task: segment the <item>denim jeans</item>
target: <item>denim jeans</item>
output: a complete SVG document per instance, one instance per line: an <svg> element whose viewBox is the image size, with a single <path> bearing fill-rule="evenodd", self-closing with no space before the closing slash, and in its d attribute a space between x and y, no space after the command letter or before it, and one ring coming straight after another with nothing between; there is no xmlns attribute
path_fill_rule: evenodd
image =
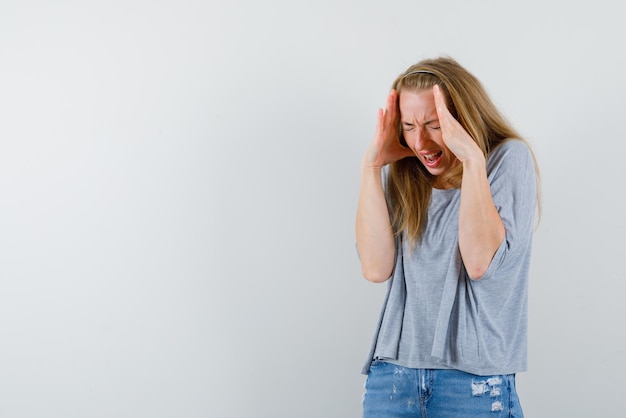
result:
<svg viewBox="0 0 626 418"><path fill-rule="evenodd" d="M412 369L377 360L372 363L365 385L366 390L363 399L363 418L377 418L408 417L433 418L524 417L515 388L515 375L479 376L456 370L434 369Z"/></svg>

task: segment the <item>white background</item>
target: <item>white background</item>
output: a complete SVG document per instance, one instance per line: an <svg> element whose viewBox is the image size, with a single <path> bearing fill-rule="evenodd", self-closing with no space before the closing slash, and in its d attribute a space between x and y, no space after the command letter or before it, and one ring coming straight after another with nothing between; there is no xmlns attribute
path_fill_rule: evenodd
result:
<svg viewBox="0 0 626 418"><path fill-rule="evenodd" d="M622 417L625 363L624 180L625 29L616 2L482 1L258 1L140 0L40 2L0 0L0 417L151 417L359 417L363 378L360 374L386 287L362 280L354 245L354 222L361 157L373 134L375 115L395 77L419 59L449 54L480 78L499 108L533 145L543 172L544 213L535 236L530 295L530 370L517 378L526 417Z"/></svg>

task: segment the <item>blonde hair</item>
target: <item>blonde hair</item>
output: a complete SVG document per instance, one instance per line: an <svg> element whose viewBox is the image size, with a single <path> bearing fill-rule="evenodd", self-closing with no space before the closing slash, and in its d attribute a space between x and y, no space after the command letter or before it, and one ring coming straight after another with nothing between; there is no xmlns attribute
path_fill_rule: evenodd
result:
<svg viewBox="0 0 626 418"><path fill-rule="evenodd" d="M410 67L394 81L392 87L400 94L404 91L414 92L431 88L435 85L439 85L446 99L446 103L451 113L475 141L486 157L499 145L510 139L517 139L526 142L501 114L491 100L479 80L454 60L448 57L423 60ZM391 211L391 220L396 234L407 233L410 242L415 244L419 237L426 218L432 190L435 179L416 158L406 158L391 164L386 184ZM463 168L460 163L437 178L439 184L447 184L455 188L460 188ZM533 154L537 181L537 189L539 197L539 170ZM399 138L402 144L407 145L400 125L398 125ZM538 208L540 212L540 204L538 198Z"/></svg>

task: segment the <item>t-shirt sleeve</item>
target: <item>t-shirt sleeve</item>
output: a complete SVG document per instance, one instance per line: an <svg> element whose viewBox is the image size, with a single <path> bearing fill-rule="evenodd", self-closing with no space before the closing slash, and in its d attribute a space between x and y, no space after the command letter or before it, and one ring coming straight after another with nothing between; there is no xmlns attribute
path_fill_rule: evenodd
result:
<svg viewBox="0 0 626 418"><path fill-rule="evenodd" d="M535 167L531 151L524 142L517 140L508 140L496 148L490 155L487 161L487 173L493 199L506 231L505 238L496 252L489 267L481 279L485 280L495 275L509 259L514 259L526 251L531 240L534 226L537 200Z"/></svg>

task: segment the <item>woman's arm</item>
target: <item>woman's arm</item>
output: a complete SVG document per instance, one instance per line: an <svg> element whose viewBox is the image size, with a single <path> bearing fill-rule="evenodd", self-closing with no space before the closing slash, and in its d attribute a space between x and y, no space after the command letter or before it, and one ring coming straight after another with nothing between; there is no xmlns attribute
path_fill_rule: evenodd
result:
<svg viewBox="0 0 626 418"><path fill-rule="evenodd" d="M368 280L374 282L383 282L390 278L394 266L395 256L395 240L382 182L382 167L388 164L414 154L407 148L401 146L398 135L398 128L399 115L397 102L398 94L393 90L388 96L386 110L379 109L374 140L368 148L362 163L362 177L356 217L356 241L364 277Z"/></svg>
<svg viewBox="0 0 626 418"><path fill-rule="evenodd" d="M472 280L480 279L486 272L492 259L505 237L506 231L493 200L487 176L486 163L485 157L478 146L460 124L449 112L439 86L435 86L433 90L440 124L444 141L448 147L455 155L463 165L463 177L461 187L461 197L459 219L459 248L467 273Z"/></svg>
<svg viewBox="0 0 626 418"><path fill-rule="evenodd" d="M356 217L356 239L363 275L367 280L379 283L385 281L390 277L393 270L395 257L395 241L382 184L381 168L371 168L364 162L362 169L362 177Z"/></svg>
<svg viewBox="0 0 626 418"><path fill-rule="evenodd" d="M468 158L463 161L463 176L461 188L459 219L459 246L464 265L470 278L475 280L481 278L487 270L495 254L505 237L505 228L493 201L487 176L485 159L480 152L480 158Z"/></svg>

